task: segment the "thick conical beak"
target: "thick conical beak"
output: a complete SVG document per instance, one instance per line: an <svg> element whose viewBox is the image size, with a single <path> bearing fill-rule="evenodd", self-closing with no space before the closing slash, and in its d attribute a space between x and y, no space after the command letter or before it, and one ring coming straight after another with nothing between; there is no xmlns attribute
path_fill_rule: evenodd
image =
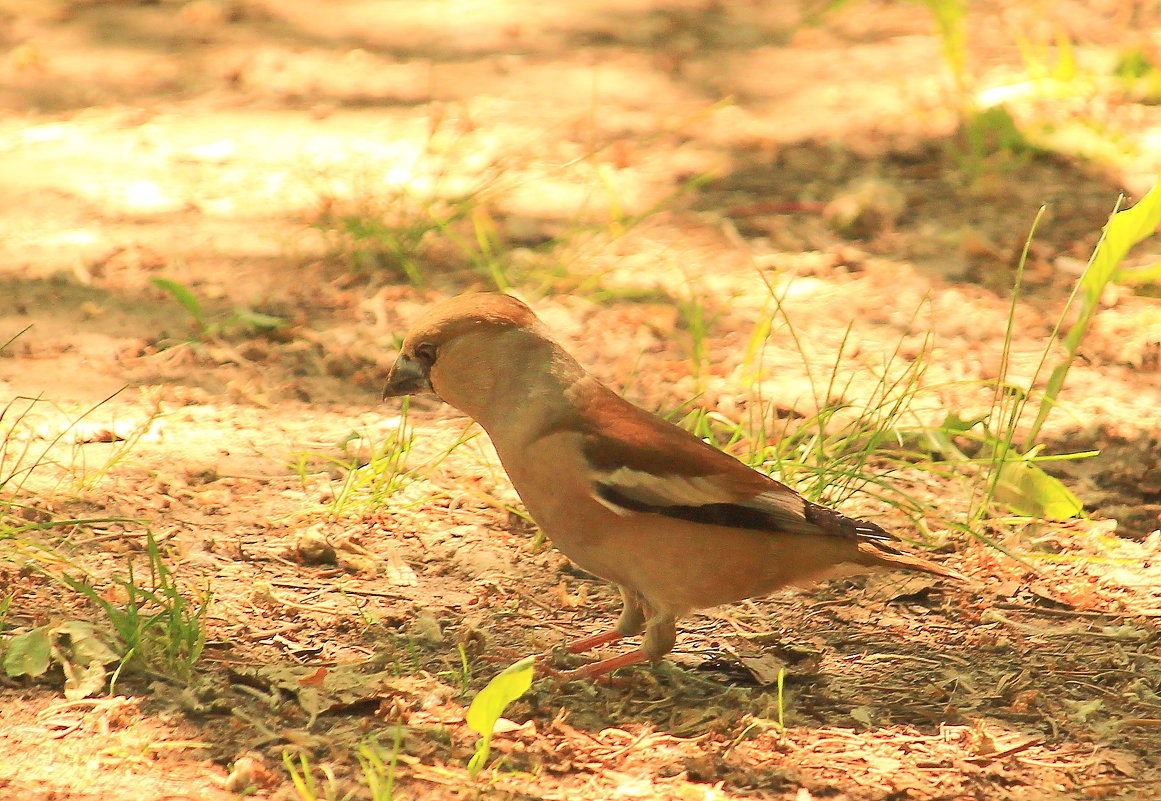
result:
<svg viewBox="0 0 1161 801"><path fill-rule="evenodd" d="M426 367L419 362L400 355L389 373L383 395L384 399L401 396L424 393L434 393L432 388Z"/></svg>

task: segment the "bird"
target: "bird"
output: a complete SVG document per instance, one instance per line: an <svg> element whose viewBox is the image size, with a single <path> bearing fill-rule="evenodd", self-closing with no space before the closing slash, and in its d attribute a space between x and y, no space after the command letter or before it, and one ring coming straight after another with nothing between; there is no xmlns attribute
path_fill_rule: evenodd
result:
<svg viewBox="0 0 1161 801"><path fill-rule="evenodd" d="M428 309L404 336L398 356L387 375L384 398L429 394L458 409L483 427L525 508L553 545L580 568L617 586L624 605L614 629L568 643L564 649L573 654L644 633L639 648L571 671L567 678L596 678L624 666L660 661L675 646L678 620L694 611L767 595L784 587L870 568L899 568L963 581L956 570L899 549L898 538L875 523L854 519L819 504L676 425L625 400L583 368L552 335L528 305L511 295L497 292L472 292L447 298Z"/></svg>

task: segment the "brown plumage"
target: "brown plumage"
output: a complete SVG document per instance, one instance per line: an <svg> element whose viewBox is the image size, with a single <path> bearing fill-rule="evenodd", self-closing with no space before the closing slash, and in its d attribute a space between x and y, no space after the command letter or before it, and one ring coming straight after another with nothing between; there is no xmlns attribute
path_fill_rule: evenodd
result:
<svg viewBox="0 0 1161 801"><path fill-rule="evenodd" d="M677 619L693 610L765 595L779 588L858 567L902 568L962 579L954 570L894 548L894 537L875 524L856 520L802 498L797 492L711 446L686 431L627 402L587 373L552 337L526 304L504 294L476 293L450 299L433 307L406 337L388 379L385 397L430 391L476 420L488 433L507 472L533 519L562 552L584 569L619 586L625 606L615 631L573 643L571 651L646 631L640 650L581 669L579 675L597 675L623 665L660 658L674 647Z"/></svg>

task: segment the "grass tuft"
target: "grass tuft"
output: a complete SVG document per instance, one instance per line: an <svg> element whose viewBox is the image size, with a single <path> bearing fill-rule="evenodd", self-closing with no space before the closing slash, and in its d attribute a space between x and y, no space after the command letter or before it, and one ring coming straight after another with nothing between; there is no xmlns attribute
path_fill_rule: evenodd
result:
<svg viewBox="0 0 1161 801"><path fill-rule="evenodd" d="M189 678L205 644L204 618L209 608L211 595L208 586L188 597L185 587L179 582L152 533L146 531L147 578L142 583L131 562L127 561L127 577L112 577L109 587L102 589L95 587L91 573L77 578L64 571L48 573L51 577L85 598L103 613L117 639L121 663L111 681L125 668L144 667L183 680Z"/></svg>
<svg viewBox="0 0 1161 801"><path fill-rule="evenodd" d="M994 546L996 542L985 531L992 524L1017 518L1061 521L1084 513L1081 500L1042 468L1044 463L1089 457L1093 452L1046 454L1039 438L1048 415L1059 405L1060 392L1104 291L1129 249L1161 224L1161 190L1155 188L1132 209L1114 213L1086 271L1078 281L1031 376L1019 384L1010 378L1011 354L1024 264L1040 215L1034 220L1014 282L1000 362L994 380L978 383L992 398L984 411L943 410L941 422L931 422L942 388L926 380L935 341L930 330L908 358L902 356L903 337L870 374L872 382L868 389L866 368L846 370L843 366L852 341L853 327L847 327L827 368L817 367L785 304L786 291L767 281L771 304L747 346L741 376L755 402L749 406L744 420L732 421L696 409L683 423L697 434L731 450L746 449L744 458L753 466L794 486L809 499L838 506L860 491L906 513L921 531L931 530L925 519L935 517L940 527L964 531ZM802 362L815 412L806 418L785 414L782 407L762 396L763 356L775 331L785 331ZM966 520L949 516L937 505L908 493L896 479L910 469L967 479L972 499ZM1038 390L1040 376L1056 350L1058 337L1075 304L1080 308L1063 338L1064 353L1053 368L1043 391ZM926 301L913 314L907 329L913 329Z"/></svg>

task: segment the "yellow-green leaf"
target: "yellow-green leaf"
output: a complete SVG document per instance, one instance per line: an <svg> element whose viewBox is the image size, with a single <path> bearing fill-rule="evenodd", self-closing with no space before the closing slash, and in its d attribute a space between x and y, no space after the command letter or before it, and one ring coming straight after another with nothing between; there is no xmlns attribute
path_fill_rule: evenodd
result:
<svg viewBox="0 0 1161 801"><path fill-rule="evenodd" d="M1001 468L994 496L997 501L1005 504L1018 514L1053 520L1066 520L1080 512L1083 507L1079 499L1058 480L1034 465L1024 461L1008 461Z"/></svg>
<svg viewBox="0 0 1161 801"><path fill-rule="evenodd" d="M26 675L32 677L43 675L48 669L50 661L51 637L48 626L42 626L23 633L12 636L8 641L4 661L4 669L7 676L14 677Z"/></svg>
<svg viewBox="0 0 1161 801"><path fill-rule="evenodd" d="M1103 289L1124 257L1133 246L1153 234L1161 223L1161 182L1157 182L1133 207L1114 214L1106 226L1105 233L1093 256L1091 267L1082 278L1082 286L1089 300L1095 304Z"/></svg>
<svg viewBox="0 0 1161 801"><path fill-rule="evenodd" d="M468 765L469 771L473 777L481 770L489 755L491 738L496 724L509 704L521 697L530 687L533 679L535 657L527 657L510 666L495 677L474 698L466 714L467 725L481 735L474 755Z"/></svg>

